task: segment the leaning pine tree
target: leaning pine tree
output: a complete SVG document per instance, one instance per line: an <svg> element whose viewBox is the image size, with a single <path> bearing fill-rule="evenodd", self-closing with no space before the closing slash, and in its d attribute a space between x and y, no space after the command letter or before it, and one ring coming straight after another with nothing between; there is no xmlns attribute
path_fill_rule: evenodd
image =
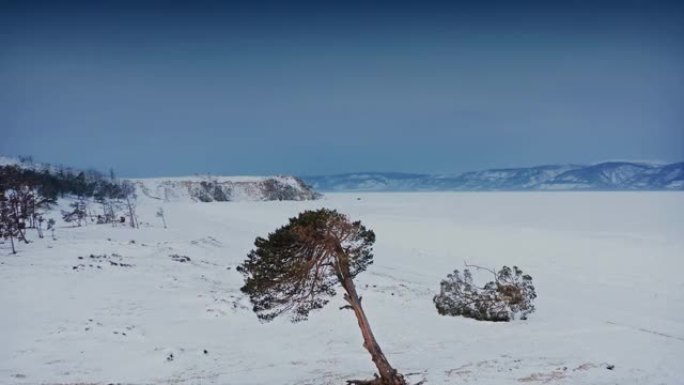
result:
<svg viewBox="0 0 684 385"><path fill-rule="evenodd" d="M335 289L339 284L345 291L344 298L355 314L364 340L363 346L368 350L378 371L375 379L368 381L349 381L350 384L389 385L405 385L406 381L390 364L375 339L357 293L353 279L373 262L372 247L376 235L358 221L352 222L344 215L330 209L321 209L314 211L306 211L291 219L288 224L269 234L267 238L258 237L255 241L256 248L249 253L246 261L237 270L245 276L245 286L240 290L249 295L254 311L261 320L269 321L289 311L293 322L306 320L311 310L323 308L336 293Z"/></svg>

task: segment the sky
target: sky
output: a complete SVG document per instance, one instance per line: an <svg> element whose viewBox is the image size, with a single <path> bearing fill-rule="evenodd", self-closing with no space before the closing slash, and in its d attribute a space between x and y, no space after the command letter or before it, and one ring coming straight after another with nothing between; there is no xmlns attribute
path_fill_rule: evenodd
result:
<svg viewBox="0 0 684 385"><path fill-rule="evenodd" d="M270 2L166 1L0 1L0 155L31 155L36 160L81 168L114 169L118 175L130 177L167 176L209 173L217 175L276 174L315 175L363 171L388 171L422 173L452 173L490 168L563 163L593 163L613 159L673 162L684 160L684 4L658 1L454 1L446 3L423 1Z"/></svg>

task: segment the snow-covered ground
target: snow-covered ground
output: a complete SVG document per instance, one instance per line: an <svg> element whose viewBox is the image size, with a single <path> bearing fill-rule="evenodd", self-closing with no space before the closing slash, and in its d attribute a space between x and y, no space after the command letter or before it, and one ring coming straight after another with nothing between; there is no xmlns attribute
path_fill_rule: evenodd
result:
<svg viewBox="0 0 684 385"><path fill-rule="evenodd" d="M414 383L424 380L429 384L684 384L684 236L684 194L680 193L424 193L330 194L320 201L189 203L142 200L138 212L145 225L140 230L102 225L73 228L59 225L56 242L48 238L19 246L19 255L11 255L7 244L0 246L0 384L343 384L346 379L370 377L374 371L351 311L339 310L341 297L303 323L291 324L286 319L260 324L239 290L243 279L235 269L251 248L254 237L268 233L305 208L333 207L361 220L376 232L375 262L357 281L371 325L390 362ZM537 310L526 322L490 323L438 315L431 301L442 278L465 261L496 268L515 264L533 276L538 295ZM170 227L164 230L154 214L162 204ZM191 261L181 262L170 255L188 256Z"/></svg>

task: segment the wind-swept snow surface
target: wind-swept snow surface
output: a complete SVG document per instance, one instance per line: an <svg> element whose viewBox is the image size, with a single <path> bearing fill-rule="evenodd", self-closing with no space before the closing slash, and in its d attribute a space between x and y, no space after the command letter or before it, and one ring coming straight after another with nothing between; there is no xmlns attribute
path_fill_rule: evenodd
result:
<svg viewBox="0 0 684 385"><path fill-rule="evenodd" d="M28 234L35 242L19 246L19 255L11 255L6 244L0 248L0 384L343 384L345 379L370 377L374 370L351 312L337 309L343 304L339 297L304 323L292 324L284 319L261 325L239 290L243 279L234 269L251 249L254 237L267 234L304 209L336 208L376 231L375 263L356 278L369 319L389 361L414 383L426 379L428 384L682 384L684 343L684 193L574 193L503 193L329 194L319 201L193 203L143 199L137 211L144 225L139 230L105 225L56 229L57 241ZM438 315L432 301L442 278L465 261L494 268L515 264L533 276L538 295L537 310L527 321L492 323ZM165 230L155 212L162 205L169 228Z"/></svg>

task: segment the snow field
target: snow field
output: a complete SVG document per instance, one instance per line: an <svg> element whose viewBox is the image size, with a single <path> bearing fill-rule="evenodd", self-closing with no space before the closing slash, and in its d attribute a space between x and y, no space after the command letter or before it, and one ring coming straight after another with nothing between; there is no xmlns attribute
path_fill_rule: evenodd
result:
<svg viewBox="0 0 684 385"><path fill-rule="evenodd" d="M286 318L260 324L239 290L243 278L234 270L252 247L255 236L264 236L304 209L331 207L362 221L376 233L375 262L356 281L374 332L391 363L415 383L426 379L428 384L683 384L680 360L684 353L684 199L683 193L563 193L398 193L330 194L318 201L180 203L140 198L138 213L143 224L140 230L99 224L74 229L59 221L56 241L29 233L31 245L19 245L19 255L12 256L7 245L0 245L0 384L343 384L346 379L370 377L375 372L351 312L337 309L343 304L340 293L324 310L312 313L309 321L291 325ZM537 310L527 321L491 323L438 315L431 301L443 277L455 268L462 269L464 261L499 269L503 264L517 265L533 276L538 295ZM154 213L163 206L169 227L166 231ZM188 256L191 261L181 262L170 255Z"/></svg>

